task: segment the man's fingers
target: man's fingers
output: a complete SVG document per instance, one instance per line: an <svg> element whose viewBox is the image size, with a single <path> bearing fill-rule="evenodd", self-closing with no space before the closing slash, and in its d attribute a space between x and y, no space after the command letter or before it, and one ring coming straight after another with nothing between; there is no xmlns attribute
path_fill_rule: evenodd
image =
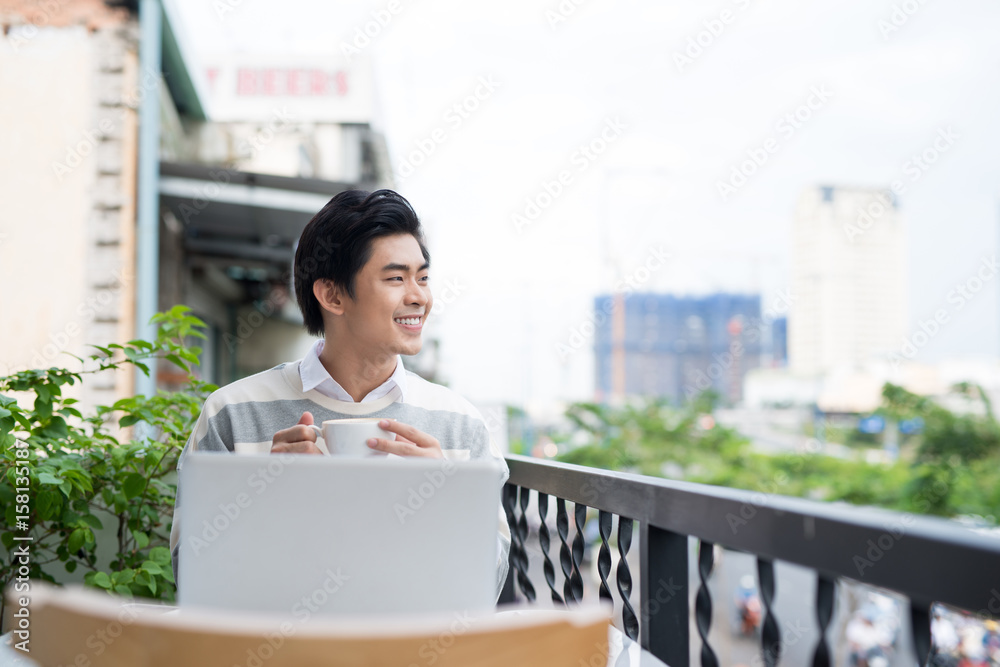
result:
<svg viewBox="0 0 1000 667"><path fill-rule="evenodd" d="M305 425L298 425L292 427L290 435L293 436L292 441L306 441L315 442L317 439L317 435L314 429Z"/></svg>
<svg viewBox="0 0 1000 667"><path fill-rule="evenodd" d="M427 457L436 458L443 458L439 448L431 447L422 447L412 442L405 440L390 440L383 438L373 438L368 440L367 444L371 449L401 456Z"/></svg>
<svg viewBox="0 0 1000 667"><path fill-rule="evenodd" d="M289 428L276 432L272 438L271 453L300 453L321 454L325 453L316 445L317 435L312 425L313 419L311 413L305 412L300 418L299 423Z"/></svg>
<svg viewBox="0 0 1000 667"><path fill-rule="evenodd" d="M290 443L306 441L315 442L317 438L316 432L308 426L304 425L297 425L287 429L277 432L273 439L274 443L282 442L286 443Z"/></svg>
<svg viewBox="0 0 1000 667"><path fill-rule="evenodd" d="M413 443L418 446L431 446L431 441L436 442L431 436L420 431L412 426L392 420L383 419L379 423L379 427L383 429L394 433L407 439L407 441Z"/></svg>
<svg viewBox="0 0 1000 667"><path fill-rule="evenodd" d="M394 440L383 438L374 438L369 441L369 446L373 449L403 456L418 456L436 458L443 458L438 440L431 436L410 425L387 419L379 421L379 428L395 433L398 437Z"/></svg>
<svg viewBox="0 0 1000 667"><path fill-rule="evenodd" d="M368 440L367 444L371 449L403 456L408 456L419 455L419 447L412 443L404 441L389 440L384 438L374 438Z"/></svg>
<svg viewBox="0 0 1000 667"><path fill-rule="evenodd" d="M296 442L277 442L272 445L271 449L271 453L292 453L315 454L324 454L318 447L315 442L309 441L298 441Z"/></svg>

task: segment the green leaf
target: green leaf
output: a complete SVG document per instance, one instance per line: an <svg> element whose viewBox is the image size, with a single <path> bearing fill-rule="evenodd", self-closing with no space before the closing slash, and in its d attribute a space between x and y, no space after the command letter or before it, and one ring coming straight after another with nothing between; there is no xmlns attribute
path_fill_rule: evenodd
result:
<svg viewBox="0 0 1000 667"><path fill-rule="evenodd" d="M86 529L78 528L73 531L70 535L67 543L67 547L70 553L75 554L82 548L86 540L87 533Z"/></svg>
<svg viewBox="0 0 1000 667"><path fill-rule="evenodd" d="M147 547L149 543L149 539L148 535L144 532L140 531L132 531L132 535L136 542L136 547L139 549L143 549Z"/></svg>
<svg viewBox="0 0 1000 667"><path fill-rule="evenodd" d="M71 482L67 481L63 481L59 486L60 489L68 499L72 490L72 486Z"/></svg>
<svg viewBox="0 0 1000 667"><path fill-rule="evenodd" d="M186 362L177 355L175 354L168 354L164 356L167 360L184 369L187 370L188 367Z"/></svg>
<svg viewBox="0 0 1000 667"><path fill-rule="evenodd" d="M111 454L112 464L115 469L119 469L123 467L127 456L127 450L123 447L117 447L113 449Z"/></svg>
<svg viewBox="0 0 1000 667"><path fill-rule="evenodd" d="M36 384L34 388L36 395L36 407L37 405L37 401L50 402L52 389L49 385L43 384Z"/></svg>
<svg viewBox="0 0 1000 667"><path fill-rule="evenodd" d="M52 403L47 397L43 397L40 392L36 398L34 405L35 416L41 421L48 420L52 414ZM36 391L41 390L44 385L42 385L36 388Z"/></svg>
<svg viewBox="0 0 1000 667"><path fill-rule="evenodd" d="M46 437L56 439L68 438L69 432L67 424L63 418L58 416L54 416L46 427L40 432Z"/></svg>
<svg viewBox="0 0 1000 667"><path fill-rule="evenodd" d="M122 489L125 495L126 499L131 499L141 494L146 484L146 480L144 476L138 473L133 472L126 475L122 485Z"/></svg>
<svg viewBox="0 0 1000 667"><path fill-rule="evenodd" d="M55 490L43 489L39 491L36 507L38 518L42 521L48 521L56 516L61 508L61 502L60 497Z"/></svg>
<svg viewBox="0 0 1000 667"><path fill-rule="evenodd" d="M119 421L119 426L124 428L125 427L131 426L142 420L138 415L124 415Z"/></svg>
<svg viewBox="0 0 1000 667"><path fill-rule="evenodd" d="M152 470L157 467L167 452L163 449L153 449L146 454L144 464L147 470Z"/></svg>
<svg viewBox="0 0 1000 667"><path fill-rule="evenodd" d="M63 483L63 480L59 478L48 472L41 472L38 476L38 480L40 484L55 485L59 485Z"/></svg>
<svg viewBox="0 0 1000 667"><path fill-rule="evenodd" d="M128 502L123 493L117 492L114 497L114 512L117 514L121 514L127 509Z"/></svg>
<svg viewBox="0 0 1000 667"><path fill-rule="evenodd" d="M70 573L74 572L77 567L77 561L67 561L64 566L66 571Z"/></svg>
<svg viewBox="0 0 1000 667"><path fill-rule="evenodd" d="M114 586L114 591L123 597L130 598L134 597L132 592L130 588L122 584Z"/></svg>
<svg viewBox="0 0 1000 667"><path fill-rule="evenodd" d="M141 569L153 575L161 574L163 570L159 564L149 560L142 563Z"/></svg>
<svg viewBox="0 0 1000 667"><path fill-rule="evenodd" d="M103 529L103 526L100 520L95 516L91 514L85 514L82 518L83 521L93 528L99 529Z"/></svg>
<svg viewBox="0 0 1000 667"><path fill-rule="evenodd" d="M69 470L64 473L75 485L84 494L89 495L93 490L93 483L91 475L89 473L75 470Z"/></svg>
<svg viewBox="0 0 1000 667"><path fill-rule="evenodd" d="M112 581L115 585L122 584L130 584L135 578L135 570L129 568L112 574Z"/></svg>
<svg viewBox="0 0 1000 667"><path fill-rule="evenodd" d="M158 546L150 550L149 555L149 559L154 562L163 565L169 565L171 562L171 555L169 549L163 546Z"/></svg>

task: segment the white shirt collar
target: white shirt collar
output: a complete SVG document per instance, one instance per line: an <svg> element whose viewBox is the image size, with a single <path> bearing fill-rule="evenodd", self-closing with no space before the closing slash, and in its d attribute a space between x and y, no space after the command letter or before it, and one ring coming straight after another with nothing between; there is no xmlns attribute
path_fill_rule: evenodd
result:
<svg viewBox="0 0 1000 667"><path fill-rule="evenodd" d="M329 373L318 358L324 347L325 341L320 338L305 355L300 364L299 371L304 393L314 389L324 395L337 400L354 403L354 399L350 395ZM391 376L382 384L374 389L361 399L361 403L375 401L387 395L393 388L398 386L400 391L400 402L405 402L406 390L406 371L400 358L397 354L397 361L395 369Z"/></svg>

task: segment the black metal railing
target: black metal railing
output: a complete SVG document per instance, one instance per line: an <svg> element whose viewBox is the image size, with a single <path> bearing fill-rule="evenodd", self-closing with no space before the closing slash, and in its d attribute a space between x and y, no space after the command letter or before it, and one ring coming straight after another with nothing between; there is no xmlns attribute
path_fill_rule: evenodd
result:
<svg viewBox="0 0 1000 667"><path fill-rule="evenodd" d="M539 538L545 582L554 603L569 604L582 600L584 584L580 570L585 550L584 531L588 507L598 510L600 598L614 601L610 585L612 517L618 516L617 546L620 557L615 577L621 608L621 631L672 667L686 667L690 660L690 624L688 536L698 539L698 589L694 603L695 625L702 640L701 665L719 664L709 641L713 605L708 585L713 565L713 545L746 552L757 557L758 588L765 613L761 631L761 657L765 666L778 664L782 642L772 605L775 591L774 562L782 561L807 567L817 573L815 609L819 638L812 652L814 666L832 665L826 633L833 614L836 582L842 578L897 592L907 598L913 647L920 665L926 665L932 654L930 624L932 603L942 603L992 618L1000 616L1000 540L941 519L621 473L512 455L507 457L511 475L504 490L504 503L511 531L510 572L501 602L514 602L518 593L531 602L537 594L528 574L528 509L532 491L538 495ZM639 619L631 597L632 577L627 560L635 525L639 534ZM551 538L546 521L550 497L555 498L562 587L558 585L555 567L550 557ZM567 502L574 503L574 535L570 536Z"/></svg>

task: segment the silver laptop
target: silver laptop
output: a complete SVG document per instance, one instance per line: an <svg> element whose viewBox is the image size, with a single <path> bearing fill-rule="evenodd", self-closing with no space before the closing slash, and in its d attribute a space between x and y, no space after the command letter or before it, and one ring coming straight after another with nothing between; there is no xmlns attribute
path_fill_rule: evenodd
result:
<svg viewBox="0 0 1000 667"><path fill-rule="evenodd" d="M299 455L239 455L192 453L182 465L179 525L178 606L275 612L303 620L319 615L485 610L495 605L501 469L489 461L456 462L395 457L355 459Z"/></svg>

